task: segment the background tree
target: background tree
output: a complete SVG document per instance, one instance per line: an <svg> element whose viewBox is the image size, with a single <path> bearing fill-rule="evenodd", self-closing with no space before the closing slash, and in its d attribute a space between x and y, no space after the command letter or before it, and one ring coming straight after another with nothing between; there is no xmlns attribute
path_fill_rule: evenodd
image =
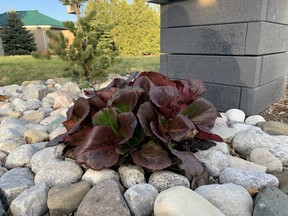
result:
<svg viewBox="0 0 288 216"><path fill-rule="evenodd" d="M36 45L35 40L33 35L30 31L23 27L23 24L20 18L18 17L16 12L12 11L8 12L7 13L8 17L7 18L7 23L4 27L2 31L1 35L3 42L3 46L5 55L24 55L29 54L33 51L36 51Z"/></svg>
<svg viewBox="0 0 288 216"><path fill-rule="evenodd" d="M86 9L85 13L88 13L93 10L97 10L94 14L93 25L104 23L109 23L113 24L113 28L110 33L113 37L121 55L154 55L160 53L160 17L159 10L157 10L151 6L144 0L135 0L131 3L129 3L125 0L89 0Z"/></svg>
<svg viewBox="0 0 288 216"><path fill-rule="evenodd" d="M92 85L98 82L96 80L106 76L109 72L109 67L114 61L118 53L110 33L111 25L105 24L91 25L94 11L89 11L91 12L82 17L80 15L76 24L70 21L64 22L64 26L70 31L74 34L74 39L71 45L69 45L68 40L61 32L58 36L50 31L47 31L47 35L57 43L49 44L49 48L52 50L64 60L70 61L74 75L79 75L82 82L83 81L87 81Z"/></svg>

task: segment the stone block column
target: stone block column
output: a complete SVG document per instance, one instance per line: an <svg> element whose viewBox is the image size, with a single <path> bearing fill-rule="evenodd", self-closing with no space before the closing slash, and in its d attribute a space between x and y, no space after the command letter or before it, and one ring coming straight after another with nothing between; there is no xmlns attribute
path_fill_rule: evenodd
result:
<svg viewBox="0 0 288 216"><path fill-rule="evenodd" d="M220 112L232 108L237 108L242 110L248 115L256 114L275 102L281 99L284 93L287 81L286 77L288 73L288 0L185 0L181 1L163 0L150 0L156 3L161 3L161 63L160 68L161 72L173 79L183 79L187 77L203 80L208 92L203 96L215 104Z"/></svg>

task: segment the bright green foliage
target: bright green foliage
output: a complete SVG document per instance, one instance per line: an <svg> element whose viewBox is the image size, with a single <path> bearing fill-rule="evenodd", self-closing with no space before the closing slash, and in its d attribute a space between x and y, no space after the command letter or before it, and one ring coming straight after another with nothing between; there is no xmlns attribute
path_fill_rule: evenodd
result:
<svg viewBox="0 0 288 216"><path fill-rule="evenodd" d="M1 34L5 55L25 55L29 54L33 51L36 51L36 47L35 40L33 34L29 32L26 28L23 27L23 24L20 18L18 18L16 12L12 11L8 13L7 24L5 25Z"/></svg>
<svg viewBox="0 0 288 216"><path fill-rule="evenodd" d="M55 41L56 45L49 44L49 48L55 52L55 54L60 56L64 60L70 61L72 67L75 75L80 75L80 79L83 81L88 81L92 84L95 84L97 81L94 77L98 78L106 76L109 72L109 66L114 63L114 59L118 54L112 38L110 34L110 26L106 24L91 25L93 17L93 10L85 16L80 18L76 24L69 22L65 22L64 26L74 34L74 39L71 45L69 45L68 40L63 34L58 35L54 34L50 31L47 31L47 35Z"/></svg>
<svg viewBox="0 0 288 216"><path fill-rule="evenodd" d="M115 40L116 45L121 55L152 55L159 54L160 50L160 18L158 10L152 7L144 0L135 0L131 3L129 3L125 0L89 0L86 9L86 13L96 9L96 13L94 13L93 25L104 23L112 23L114 26L111 32L111 34Z"/></svg>

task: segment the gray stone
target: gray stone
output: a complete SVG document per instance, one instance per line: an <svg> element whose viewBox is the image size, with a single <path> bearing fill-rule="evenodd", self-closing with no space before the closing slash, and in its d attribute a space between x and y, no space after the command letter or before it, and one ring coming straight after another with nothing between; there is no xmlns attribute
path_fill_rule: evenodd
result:
<svg viewBox="0 0 288 216"><path fill-rule="evenodd" d="M2 177L8 170L4 167L0 167L0 177ZM1 214L0 213L0 215L1 215Z"/></svg>
<svg viewBox="0 0 288 216"><path fill-rule="evenodd" d="M5 152L1 151L0 152L0 162L4 162L4 161L6 158L7 154Z"/></svg>
<svg viewBox="0 0 288 216"><path fill-rule="evenodd" d="M162 191L156 198L154 205L154 216L185 216L189 215L198 216L208 215L215 216L224 216L224 214L218 209L208 201L200 195L192 190L182 186L178 186Z"/></svg>
<svg viewBox="0 0 288 216"><path fill-rule="evenodd" d="M219 135L222 138L224 142L231 143L233 139L238 132L236 129L225 127L220 127L214 126L210 131L215 134Z"/></svg>
<svg viewBox="0 0 288 216"><path fill-rule="evenodd" d="M66 121L66 117L64 117L61 115L57 115L58 118L56 118L51 122L47 125L48 131L50 133L56 129L60 126L62 126L62 122Z"/></svg>
<svg viewBox="0 0 288 216"><path fill-rule="evenodd" d="M246 170L248 171L259 172L265 173L267 169L266 166L251 162L237 157L229 156L228 155L229 161L229 167L234 168Z"/></svg>
<svg viewBox="0 0 288 216"><path fill-rule="evenodd" d="M67 184L77 182L82 177L83 173L81 167L74 162L70 161L60 161L62 162L57 162L53 164L53 166L44 167L37 172L35 176L35 183L45 182L49 187L51 187L60 184Z"/></svg>
<svg viewBox="0 0 288 216"><path fill-rule="evenodd" d="M18 196L12 202L10 206L10 212L11 212L13 216L33 215L44 215L44 213L48 210L47 205L47 196L49 188L43 183L39 184L37 184L24 191Z"/></svg>
<svg viewBox="0 0 288 216"><path fill-rule="evenodd" d="M274 176L270 174L248 171L240 169L233 168L227 167L227 168L223 170L219 177L219 180L221 184L228 183L233 183L239 185L243 187L251 193L255 192L253 191L258 191L265 186L273 186L278 187L279 183L278 179Z"/></svg>
<svg viewBox="0 0 288 216"><path fill-rule="evenodd" d="M250 115L258 113L275 102L279 101L282 97L285 91L286 85L286 77L282 77L282 78L277 79L267 84L254 88L242 88L242 95L240 105L240 109L244 111L247 115Z"/></svg>
<svg viewBox="0 0 288 216"><path fill-rule="evenodd" d="M1 122L1 125L5 125L9 124L7 125L13 125L24 126L28 123L27 122L17 119L9 117L4 117Z"/></svg>
<svg viewBox="0 0 288 216"><path fill-rule="evenodd" d="M71 94L65 93L61 93L63 94L59 95L55 98L53 108L55 109L62 108L66 108L70 106L73 102L73 98L74 100L75 98L76 97Z"/></svg>
<svg viewBox="0 0 288 216"><path fill-rule="evenodd" d="M288 211L288 205L287 207L288 199L288 195L282 192L282 191L275 187L265 187L258 193L255 200L255 204L253 214L253 216L269 216L273 215L282 216L286 216Z"/></svg>
<svg viewBox="0 0 288 216"><path fill-rule="evenodd" d="M130 165L126 166L120 166L118 170L118 172L120 176L122 184L125 188L129 188L135 184L146 183L144 173L144 171L142 167L135 165Z"/></svg>
<svg viewBox="0 0 288 216"><path fill-rule="evenodd" d="M265 122L265 119L260 115L252 115L245 119L245 123L251 125L255 125L259 122Z"/></svg>
<svg viewBox="0 0 288 216"><path fill-rule="evenodd" d="M47 201L47 205L48 205L50 216L67 215L68 215L76 211L79 205L84 197L88 192L90 190L90 186L87 182L83 181L74 184L62 185L57 185L53 187L49 190Z"/></svg>
<svg viewBox="0 0 288 216"><path fill-rule="evenodd" d="M59 135L63 134L67 132L67 129L63 126L61 126L52 131L49 135L49 139L51 140L58 136Z"/></svg>
<svg viewBox="0 0 288 216"><path fill-rule="evenodd" d="M261 57L247 57L223 56L201 55L182 55L168 55L168 61L167 70L165 74L174 79L182 79L187 74L195 79L199 79L204 82L221 84L225 84L231 86L244 86L252 88L259 86L259 81L262 59ZM251 73L252 70L255 73ZM213 71L213 74L210 72Z"/></svg>
<svg viewBox="0 0 288 216"><path fill-rule="evenodd" d="M55 121L59 120L60 119L61 119L63 123L63 116L59 115L52 115L54 116L50 116L43 119L40 123L41 124L47 126Z"/></svg>
<svg viewBox="0 0 288 216"><path fill-rule="evenodd" d="M37 124L41 122L44 118L45 116L44 112L42 112L38 110L35 111L34 109L33 111L28 113L29 114L25 114L19 119L25 121L29 123L32 123Z"/></svg>
<svg viewBox="0 0 288 216"><path fill-rule="evenodd" d="M253 201L251 196L246 189L241 186L234 184L229 183L221 185L218 184L204 185L197 188L195 191L206 199L212 204L216 207L227 216L251 216L253 209Z"/></svg>
<svg viewBox="0 0 288 216"><path fill-rule="evenodd" d="M42 107L52 108L54 104L54 99L50 97L46 97L42 99Z"/></svg>
<svg viewBox="0 0 288 216"><path fill-rule="evenodd" d="M33 174L30 169L26 168L14 168L5 173L0 179L0 186L3 191L5 196L7 199L9 206L13 200L22 192L26 189L30 188L34 183L34 178Z"/></svg>
<svg viewBox="0 0 288 216"><path fill-rule="evenodd" d="M30 144L32 146L38 150L36 151L39 151L45 148L46 148L46 146L48 142L42 142L38 143Z"/></svg>
<svg viewBox="0 0 288 216"><path fill-rule="evenodd" d="M153 185L156 189L160 192L169 188L177 186L184 186L188 188L190 187L190 185L189 181L186 177L179 174L174 173L170 171L162 170L164 171L156 171L150 175L149 180L149 184Z"/></svg>
<svg viewBox="0 0 288 216"><path fill-rule="evenodd" d="M117 181L119 181L119 174L115 171L111 169L103 169L99 171L94 170L90 169L88 169L84 174L81 179L87 182L92 186L93 186L107 179L113 179Z"/></svg>
<svg viewBox="0 0 288 216"><path fill-rule="evenodd" d="M3 140L7 140L11 138L19 137L23 136L26 130L27 130L26 126L14 124L15 123L2 123L0 126L0 130L3 131L3 134L0 139L3 141ZM14 136L11 135L14 133ZM6 135L4 134L6 131Z"/></svg>
<svg viewBox="0 0 288 216"><path fill-rule="evenodd" d="M129 209L122 195L122 191L119 187L119 183L117 181L109 179L108 179L96 184L86 195L80 204L77 211L77 215L93 216L97 215L98 216L120 216L118 215L125 216L130 216Z"/></svg>
<svg viewBox="0 0 288 216"><path fill-rule="evenodd" d="M214 177L218 177L223 170L227 167L228 167L228 158L226 154L225 156L222 152L214 150L209 150L211 151L199 151L195 153L195 155L199 161L203 162L205 165L209 174Z"/></svg>
<svg viewBox="0 0 288 216"><path fill-rule="evenodd" d="M21 136L21 135L17 130L9 128L1 128L0 133L0 142L7 141L11 139L20 138Z"/></svg>
<svg viewBox="0 0 288 216"><path fill-rule="evenodd" d="M242 0L241 2L235 1L232 2L228 0L220 0L216 2L214 1L200 1L202 2L194 1L184 1L174 2L168 5L168 14L163 14L162 16L168 16L168 27L184 26L213 24L230 23L265 20L266 16L266 11L267 5L266 1L260 0L255 0L252 2L249 0ZM217 6L213 5L217 4Z"/></svg>
<svg viewBox="0 0 288 216"><path fill-rule="evenodd" d="M18 147L7 156L5 162L5 167L9 169L19 167L24 167L31 168L31 159L33 155L37 152L37 149L34 147L30 145L23 145Z"/></svg>
<svg viewBox="0 0 288 216"><path fill-rule="evenodd" d="M240 24L212 25L208 26L196 26L192 27L172 28L165 28L161 30L161 52L168 53L195 54L205 54L240 55L244 55L246 33L247 29L247 23L242 23Z"/></svg>
<svg viewBox="0 0 288 216"><path fill-rule="evenodd" d="M262 130L267 133L271 135L284 135L288 136L288 124L280 122L272 121L265 121L267 122L262 122L261 125L259 125Z"/></svg>
<svg viewBox="0 0 288 216"><path fill-rule="evenodd" d="M39 124L28 124L25 126L28 130L31 129L39 131L47 132L48 128L47 126Z"/></svg>
<svg viewBox="0 0 288 216"><path fill-rule="evenodd" d="M72 82L68 82L66 83L62 86L60 90L70 92L76 93L80 93L81 91L77 84Z"/></svg>
<svg viewBox="0 0 288 216"><path fill-rule="evenodd" d="M271 173L272 172L280 172L283 170L283 166L280 160L278 159L271 153L267 150L263 148L256 148L252 150L249 157L252 162L259 164L263 166L267 167L267 172Z"/></svg>
<svg viewBox="0 0 288 216"><path fill-rule="evenodd" d="M24 90L23 94L23 98L27 100L28 99L36 99L41 100L47 95L48 91L48 89L46 85L29 84L25 90Z"/></svg>
<svg viewBox="0 0 288 216"><path fill-rule="evenodd" d="M153 206L158 193L157 189L153 186L149 184L139 184L131 186L124 194L124 197L133 215L138 216L150 216L153 212Z"/></svg>
<svg viewBox="0 0 288 216"><path fill-rule="evenodd" d="M288 170L286 170L282 172L273 172L272 175L276 176L279 181L279 189L283 191L284 193L288 194Z"/></svg>
<svg viewBox="0 0 288 216"><path fill-rule="evenodd" d="M34 173L36 173L41 169L49 166L53 166L56 163L63 161L62 152L65 146L63 145L57 145L54 147L49 147L37 152L32 156L31 161L31 168Z"/></svg>
<svg viewBox="0 0 288 216"><path fill-rule="evenodd" d="M18 147L27 143L25 141L23 138L15 138L8 140L4 141L0 141L0 151L2 151L6 153L10 153L16 149Z"/></svg>
<svg viewBox="0 0 288 216"><path fill-rule="evenodd" d="M229 126L234 129L235 129L239 132L250 130L258 131L257 130L261 133L262 131L261 129L255 126L243 123L233 123Z"/></svg>
<svg viewBox="0 0 288 216"><path fill-rule="evenodd" d="M265 133L258 129L259 130L252 130L240 132L235 136L232 145L235 150L243 155L248 156L249 156L252 150L256 148L263 148L269 151L270 152L277 158L281 161L284 166L288 164L288 141L287 136L271 136Z"/></svg>
<svg viewBox="0 0 288 216"><path fill-rule="evenodd" d="M249 22L248 25L246 43L245 54L248 55L261 55L265 54L285 52L285 37L287 37L286 32L284 25L274 24L276 23L260 22Z"/></svg>
<svg viewBox="0 0 288 216"><path fill-rule="evenodd" d="M241 110L237 109L233 108L235 109L230 109L227 111L226 112L226 116L228 120L228 121L237 122L244 122L245 118L245 113Z"/></svg>
<svg viewBox="0 0 288 216"><path fill-rule="evenodd" d="M226 144L228 143L222 142L215 142L216 144L217 145L213 146L207 150L205 151L213 151L213 150L222 152L223 154L228 155L230 154L230 150L228 145Z"/></svg>
<svg viewBox="0 0 288 216"><path fill-rule="evenodd" d="M36 99L32 99L25 101L22 100L18 98L16 98L13 102L15 106L15 111L18 111L23 112L27 110L35 110L41 107L41 103L40 101Z"/></svg>
<svg viewBox="0 0 288 216"><path fill-rule="evenodd" d="M45 132L37 130L31 129L30 129L26 131L24 135L24 138L26 142L27 143L31 144L32 143L37 143L42 142L49 141L49 134Z"/></svg>

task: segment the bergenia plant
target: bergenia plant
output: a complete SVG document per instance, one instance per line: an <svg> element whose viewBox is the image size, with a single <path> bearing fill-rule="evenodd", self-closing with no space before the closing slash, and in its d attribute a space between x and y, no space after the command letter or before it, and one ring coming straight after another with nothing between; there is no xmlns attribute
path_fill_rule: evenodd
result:
<svg viewBox="0 0 288 216"><path fill-rule="evenodd" d="M193 182L197 185L197 181L207 181L205 168L192 153L200 149L207 149L215 144L206 140L222 141L221 137L210 132L219 113L211 102L199 97L206 91L201 81L193 80L187 80L184 84L180 81L174 81L159 73L153 72L143 72L139 74L133 74L126 80L117 78L106 88L96 91L86 91L87 99L79 97L67 112L67 120L63 123L66 128L67 132L50 141L47 146L52 146L62 143L66 144L62 154L74 159L79 163L96 170L116 166L125 163L133 163L141 166L151 171L166 169L181 164L193 178Z"/></svg>

